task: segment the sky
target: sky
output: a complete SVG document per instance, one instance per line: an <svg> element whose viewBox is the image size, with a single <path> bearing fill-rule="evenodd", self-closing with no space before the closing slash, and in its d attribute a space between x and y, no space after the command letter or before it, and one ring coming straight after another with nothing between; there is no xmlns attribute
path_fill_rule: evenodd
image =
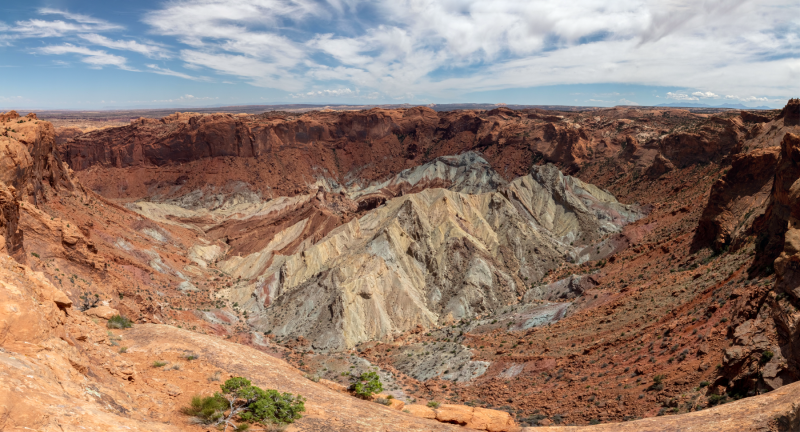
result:
<svg viewBox="0 0 800 432"><path fill-rule="evenodd" d="M0 109L81 109L200 107L248 104L358 104L505 103L510 104L603 106L681 103L782 107L788 98L800 96L800 0L492 0L135 0L31 0L0 4Z"/></svg>

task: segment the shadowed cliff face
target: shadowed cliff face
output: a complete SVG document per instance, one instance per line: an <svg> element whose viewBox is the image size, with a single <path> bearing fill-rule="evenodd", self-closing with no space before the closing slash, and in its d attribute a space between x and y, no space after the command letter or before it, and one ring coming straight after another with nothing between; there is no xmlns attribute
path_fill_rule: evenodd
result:
<svg viewBox="0 0 800 432"><path fill-rule="evenodd" d="M739 118L706 118L681 110L659 109L643 110L618 108L576 113L555 113L537 110L509 110L438 112L422 107L397 110L374 109L356 112L316 112L300 115L246 115L177 113L159 120L142 118L124 127L94 131L68 140L59 149L84 185L106 197L130 199L179 197L198 189L222 190L239 181L266 197L290 196L316 190L318 185L349 187L382 181L403 171L431 161L437 157L459 154L470 150L478 152L507 182L526 174L534 163L553 162L570 174L585 164L618 157L630 162L641 172L660 160L660 169L650 170L659 174L674 167L724 158L747 129Z"/></svg>

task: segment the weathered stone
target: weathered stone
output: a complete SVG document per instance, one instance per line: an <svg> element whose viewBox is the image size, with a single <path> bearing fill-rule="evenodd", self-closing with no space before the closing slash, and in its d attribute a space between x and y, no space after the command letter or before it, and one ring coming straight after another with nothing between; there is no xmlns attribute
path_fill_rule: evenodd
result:
<svg viewBox="0 0 800 432"><path fill-rule="evenodd" d="M436 419L436 412L432 409L426 406L420 405L413 404L405 406L405 410L406 410L412 415L423 418L432 419Z"/></svg>
<svg viewBox="0 0 800 432"><path fill-rule="evenodd" d="M97 306L99 307L91 308L83 312L87 315L108 320L115 315L119 315L119 311L110 307L106 306Z"/></svg>

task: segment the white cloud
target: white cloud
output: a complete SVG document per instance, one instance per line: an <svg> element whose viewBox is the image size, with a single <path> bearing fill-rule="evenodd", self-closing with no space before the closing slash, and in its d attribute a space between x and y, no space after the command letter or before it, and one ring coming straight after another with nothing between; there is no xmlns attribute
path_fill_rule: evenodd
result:
<svg viewBox="0 0 800 432"><path fill-rule="evenodd" d="M666 97L667 99L671 99L683 101L698 101L699 97L683 93L679 93L667 92Z"/></svg>
<svg viewBox="0 0 800 432"><path fill-rule="evenodd" d="M0 96L0 102L9 103L18 102L22 100L22 96L7 96L9 97L4 96Z"/></svg>
<svg viewBox="0 0 800 432"><path fill-rule="evenodd" d="M132 71L137 70L127 65L127 58L111 54L102 51L92 50L88 48L79 46L75 46L71 44L58 45L48 46L38 49L37 52L44 54L53 55L76 54L82 56L81 61L88 64L93 67L98 68L105 66L115 66L121 69Z"/></svg>
<svg viewBox="0 0 800 432"><path fill-rule="evenodd" d="M70 20L80 23L94 26L94 30L104 30L121 29L122 27L118 25L110 23L107 21L82 14L72 13L66 11L50 8L41 8L37 11L43 15L60 15Z"/></svg>
<svg viewBox="0 0 800 432"><path fill-rule="evenodd" d="M158 100L153 100L150 102L159 103L179 103L188 102L207 101L219 99L216 97L197 97L187 94L180 97L172 99Z"/></svg>
<svg viewBox="0 0 800 432"><path fill-rule="evenodd" d="M29 38L62 37L68 35L85 32L99 32L124 29L122 26L81 14L75 14L59 10L47 8L43 8L38 11L43 15L60 15L68 20L51 20L33 19L16 21L13 26L0 26L0 32L8 32L7 38Z"/></svg>
<svg viewBox="0 0 800 432"><path fill-rule="evenodd" d="M443 96L459 93L558 84L622 82L636 84L705 89L694 94L675 93L680 100L716 99L719 94L757 94L761 98L790 94L798 88L790 78L800 74L800 36L791 20L800 14L800 4L790 0L670 0L641 0L546 2L510 0L480 1L359 0L316 2L301 0L175 0L144 17L155 33L173 37L192 48L181 52L181 58L190 65L245 79L255 85L296 90L345 83L357 88L378 90L389 97L403 97L408 93ZM366 20L357 15L364 8L372 11Z"/></svg>
<svg viewBox="0 0 800 432"><path fill-rule="evenodd" d="M402 99L413 95L444 99L466 93L565 84L625 83L685 89L667 94L668 99L690 101L727 99L745 102L763 102L797 94L800 73L800 4L795 0L574 0L570 2L513 0L239 0L169 0L141 17L159 42L128 36L109 37L105 32L118 32L124 27L99 18L52 8L39 9L40 17L0 25L0 47L22 38L64 38L52 44L65 54L82 55L82 61L94 66L112 65L131 69L126 58L100 50L78 51L84 44L137 53L158 60L178 58L185 68L237 78L252 85L286 90L295 98L348 97ZM143 65L149 72L195 80L204 80L165 66ZM624 94L593 94L594 99L612 104L633 96ZM325 93L360 88L359 94ZM37 52L52 54L59 50L45 47ZM169 46L163 43L171 38L175 43Z"/></svg>
<svg viewBox="0 0 800 432"><path fill-rule="evenodd" d="M149 68L149 71L158 74L177 77L197 81L209 81L209 78L205 77L197 77L186 74L179 72L166 68L162 68L154 64L147 64L146 67Z"/></svg>
<svg viewBox="0 0 800 432"><path fill-rule="evenodd" d="M636 106L640 105L639 103L626 99L622 98L617 102L621 105Z"/></svg>
<svg viewBox="0 0 800 432"><path fill-rule="evenodd" d="M311 91L305 93L291 94L290 93L290 97L295 98L306 98L327 97L334 96L332 97L349 96L358 96L360 92L357 89L354 91L349 88L341 88L339 89L330 89Z"/></svg>
<svg viewBox="0 0 800 432"><path fill-rule="evenodd" d="M696 92L693 92L692 95L693 96L697 98L704 99L708 98L709 99L718 99L721 97L720 96L709 91L705 92L701 92L700 91Z"/></svg>
<svg viewBox="0 0 800 432"><path fill-rule="evenodd" d="M163 47L153 44L145 44L132 40L113 40L101 35L94 33L77 35L91 44L103 46L111 49L133 51L144 55L150 58L165 59L170 57L169 52Z"/></svg>

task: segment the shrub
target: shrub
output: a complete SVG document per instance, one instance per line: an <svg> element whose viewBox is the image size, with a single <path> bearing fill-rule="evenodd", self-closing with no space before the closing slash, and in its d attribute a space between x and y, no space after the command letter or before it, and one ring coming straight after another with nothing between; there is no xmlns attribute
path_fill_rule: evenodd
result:
<svg viewBox="0 0 800 432"><path fill-rule="evenodd" d="M320 379L319 375L305 374L304 377L314 382L319 382L321 378Z"/></svg>
<svg viewBox="0 0 800 432"><path fill-rule="evenodd" d="M220 386L221 392L208 397L195 396L190 406L182 409L182 413L199 418L205 424L213 424L226 429L229 425L236 431L244 431L249 429L249 423L258 423L264 426L267 431L283 431L286 425L292 423L302 417L301 413L305 411L304 403L305 399L301 396L296 396L289 393L281 393L276 390L269 389L265 390L251 384L250 380L240 377L232 377ZM239 425L232 423L238 417Z"/></svg>
<svg viewBox="0 0 800 432"><path fill-rule="evenodd" d="M369 399L374 393L380 393L383 389L380 379L377 373L373 371L374 372L365 372L355 379L355 381L351 387L355 394L357 396L363 399Z"/></svg>
<svg viewBox="0 0 800 432"><path fill-rule="evenodd" d="M772 351L766 350L768 351L763 352L761 358L761 363L764 364L768 363L772 358L773 358L774 354Z"/></svg>
<svg viewBox="0 0 800 432"><path fill-rule="evenodd" d="M198 359L198 356L194 354L188 354L183 357L185 360L190 361Z"/></svg>
<svg viewBox="0 0 800 432"><path fill-rule="evenodd" d="M708 406L713 406L727 402L727 395L723 395L713 394L708 399Z"/></svg>
<svg viewBox="0 0 800 432"><path fill-rule="evenodd" d="M663 375L655 375L653 378L653 384L650 388L658 391L663 389L664 387L663 381L665 377L665 375L661 374Z"/></svg>
<svg viewBox="0 0 800 432"><path fill-rule="evenodd" d="M155 361L152 363L152 367L157 368L163 367L164 366L168 364L168 362L162 361Z"/></svg>
<svg viewBox="0 0 800 432"><path fill-rule="evenodd" d="M281 393L274 389L262 390L258 387L252 386L256 391L256 395L255 399L239 417L246 422L253 422L265 424L287 424L292 423L302 417L300 413L305 411L304 403L305 399L301 396L295 396L289 393Z"/></svg>
<svg viewBox="0 0 800 432"><path fill-rule="evenodd" d="M119 351L119 353L126 353L127 351L127 347L121 347Z"/></svg>
<svg viewBox="0 0 800 432"><path fill-rule="evenodd" d="M387 406L391 405L391 400L387 398L378 398L374 401L377 403Z"/></svg>
<svg viewBox="0 0 800 432"><path fill-rule="evenodd" d="M132 321L125 317L120 315L114 315L109 319L107 323L107 327L113 329L123 329L132 327Z"/></svg>
<svg viewBox="0 0 800 432"><path fill-rule="evenodd" d="M191 401L190 406L181 408L183 414L198 418L202 424L209 424L214 423L221 419L225 410L229 407L228 401L218 393L214 395L207 397L194 396Z"/></svg>
<svg viewBox="0 0 800 432"><path fill-rule="evenodd" d="M427 404L427 406L433 409L435 409L439 408L440 404L440 402L434 401L429 401Z"/></svg>

